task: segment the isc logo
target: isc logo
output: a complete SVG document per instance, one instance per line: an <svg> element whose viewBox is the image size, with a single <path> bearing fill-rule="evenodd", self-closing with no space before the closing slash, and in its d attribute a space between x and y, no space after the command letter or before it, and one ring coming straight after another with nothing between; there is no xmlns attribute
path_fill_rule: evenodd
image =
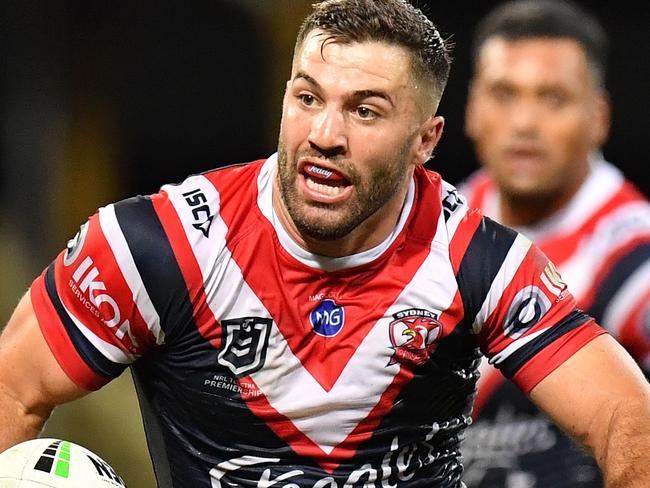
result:
<svg viewBox="0 0 650 488"><path fill-rule="evenodd" d="M210 207L207 203L206 195L198 188L182 194L186 202L192 209L192 214L196 223L191 224L207 238L209 235L209 231L214 217L211 213Z"/></svg>
<svg viewBox="0 0 650 488"><path fill-rule="evenodd" d="M310 322L315 332L319 335L327 337L332 337L339 333L344 325L345 317L344 308L336 304L334 300L330 299L325 299L314 308L310 314Z"/></svg>

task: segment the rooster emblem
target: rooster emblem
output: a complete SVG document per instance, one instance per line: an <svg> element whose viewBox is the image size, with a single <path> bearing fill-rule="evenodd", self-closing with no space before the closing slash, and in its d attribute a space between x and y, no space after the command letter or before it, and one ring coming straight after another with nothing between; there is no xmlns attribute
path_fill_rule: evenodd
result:
<svg viewBox="0 0 650 488"><path fill-rule="evenodd" d="M438 314L423 309L410 309L394 314L394 320L390 324L390 338L394 352L388 365L392 365L397 362L413 364L419 366L425 363L428 359L430 354L436 349L438 340L442 334L442 325L438 319Z"/></svg>

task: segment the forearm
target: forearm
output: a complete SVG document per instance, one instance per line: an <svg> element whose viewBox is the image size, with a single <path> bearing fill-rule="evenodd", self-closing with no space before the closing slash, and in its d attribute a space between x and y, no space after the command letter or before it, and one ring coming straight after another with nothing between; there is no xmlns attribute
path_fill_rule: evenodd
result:
<svg viewBox="0 0 650 488"><path fill-rule="evenodd" d="M577 441L589 449L597 461L603 473L607 488L650 488L650 386L631 356L610 335L601 335L588 343L538 384L531 392L531 398L544 412Z"/></svg>
<svg viewBox="0 0 650 488"><path fill-rule="evenodd" d="M77 398L87 393L72 382L61 368L53 355L42 334L28 294L26 294L18 305L7 326L0 337L0 451L21 441L38 436L55 406Z"/></svg>
<svg viewBox="0 0 650 488"><path fill-rule="evenodd" d="M0 382L0 452L12 446L21 442L38 436L51 412L52 408L45 407L35 408L28 408L10 393L9 389Z"/></svg>
<svg viewBox="0 0 650 488"><path fill-rule="evenodd" d="M637 401L623 401L616 409L609 422L605 435L605 443L599 452L595 452L596 458L602 470L606 484L606 488L647 488L650 484L650 398L643 398Z"/></svg>

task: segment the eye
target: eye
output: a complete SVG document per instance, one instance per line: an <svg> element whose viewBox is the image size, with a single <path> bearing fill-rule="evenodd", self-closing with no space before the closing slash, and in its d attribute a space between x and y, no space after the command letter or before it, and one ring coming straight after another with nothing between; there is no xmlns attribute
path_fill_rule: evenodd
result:
<svg viewBox="0 0 650 488"><path fill-rule="evenodd" d="M495 85L490 90L490 94L494 100L500 103L507 103L513 100L515 96L515 92L509 87L501 85Z"/></svg>
<svg viewBox="0 0 650 488"><path fill-rule="evenodd" d="M298 94L298 98L302 104L308 107L315 105L316 101L316 97L310 94L306 93Z"/></svg>
<svg viewBox="0 0 650 488"><path fill-rule="evenodd" d="M374 111L367 107L362 105L363 106L360 106L356 107L355 111L359 118L366 120L377 118L378 114Z"/></svg>

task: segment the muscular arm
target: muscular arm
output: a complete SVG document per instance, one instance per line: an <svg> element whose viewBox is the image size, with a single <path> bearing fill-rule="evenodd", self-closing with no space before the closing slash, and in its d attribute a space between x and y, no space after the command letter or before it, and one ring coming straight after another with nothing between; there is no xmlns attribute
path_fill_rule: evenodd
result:
<svg viewBox="0 0 650 488"><path fill-rule="evenodd" d="M42 429L53 408L57 405L77 398L87 393L72 382L57 363L42 335L28 293L23 297L0 338L0 452L9 447L27 439L36 437Z"/></svg>
<svg viewBox="0 0 650 488"><path fill-rule="evenodd" d="M650 386L633 360L611 336L603 335L593 340L538 384L531 392L531 399L561 427L591 451L603 472L607 488L638 488L650 486L650 463L647 456L650 451Z"/></svg>

